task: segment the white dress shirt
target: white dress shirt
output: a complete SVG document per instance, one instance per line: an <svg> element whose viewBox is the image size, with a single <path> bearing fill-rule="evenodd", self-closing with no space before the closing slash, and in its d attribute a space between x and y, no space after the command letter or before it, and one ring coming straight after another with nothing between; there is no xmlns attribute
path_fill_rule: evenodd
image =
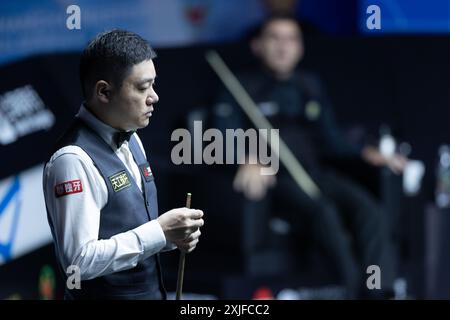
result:
<svg viewBox="0 0 450 320"><path fill-rule="evenodd" d="M53 227L57 254L64 270L72 264L80 268L81 280L87 280L123 270L135 267L138 262L165 249L173 249L174 245L166 244L166 239L160 225L157 220L150 221L136 228L113 236L109 239L99 240L100 213L108 200L108 191L105 181L87 153L79 147L74 145L61 148L54 153L44 169L43 182L45 200ZM82 105L77 115L91 126L111 147L132 175L142 192L142 182L139 169L130 151L127 140L117 149L113 136L117 130L107 125L98 119ZM55 186L64 181L81 180L83 191L59 197L55 197ZM145 152L138 135L134 133L135 137L145 156Z"/></svg>

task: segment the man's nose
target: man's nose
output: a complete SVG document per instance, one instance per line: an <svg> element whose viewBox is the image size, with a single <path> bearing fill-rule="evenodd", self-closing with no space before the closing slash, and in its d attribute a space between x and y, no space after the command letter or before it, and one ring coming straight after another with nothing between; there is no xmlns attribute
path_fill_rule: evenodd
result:
<svg viewBox="0 0 450 320"><path fill-rule="evenodd" d="M149 104L149 105L157 103L159 101L159 97L155 91L153 91L149 96L147 99L147 104Z"/></svg>

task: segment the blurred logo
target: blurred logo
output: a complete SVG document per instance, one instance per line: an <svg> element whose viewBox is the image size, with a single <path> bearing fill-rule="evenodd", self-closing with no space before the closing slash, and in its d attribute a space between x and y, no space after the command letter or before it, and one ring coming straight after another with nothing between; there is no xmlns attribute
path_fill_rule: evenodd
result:
<svg viewBox="0 0 450 320"><path fill-rule="evenodd" d="M66 181L55 186L55 195L56 197L60 197L71 194L84 192L83 191L83 189L81 180L77 179L78 180Z"/></svg>
<svg viewBox="0 0 450 320"><path fill-rule="evenodd" d="M140 169L146 181L148 182L152 180L153 180L153 174L151 170L151 168L148 162L140 166Z"/></svg>
<svg viewBox="0 0 450 320"><path fill-rule="evenodd" d="M305 115L308 120L313 121L317 120L320 116L321 112L321 107L319 103L317 101L311 100L305 106Z"/></svg>
<svg viewBox="0 0 450 320"><path fill-rule="evenodd" d="M15 142L19 138L40 130L49 130L53 125L55 121L55 117L50 110L46 108L41 98L31 85L27 85L0 95L0 144L5 145Z"/></svg>
<svg viewBox="0 0 450 320"><path fill-rule="evenodd" d="M188 21L193 25L201 25L206 19L207 14L209 10L211 0L188 0L185 9L185 14L186 16Z"/></svg>
<svg viewBox="0 0 450 320"><path fill-rule="evenodd" d="M0 195L0 264L11 259L12 247L17 231L21 205L21 200L19 196L20 186L19 176L14 177L12 182L6 183L6 192L2 195ZM0 189L5 185L0 185Z"/></svg>
<svg viewBox="0 0 450 320"><path fill-rule="evenodd" d="M39 289L40 299L43 300L54 300L55 284L56 283L54 270L48 265L44 265L41 269L39 277Z"/></svg>
<svg viewBox="0 0 450 320"><path fill-rule="evenodd" d="M144 170L144 176L147 177L151 176L152 174L150 167L151 166L148 166L142 170Z"/></svg>
<svg viewBox="0 0 450 320"><path fill-rule="evenodd" d="M124 170L120 172L113 175L109 177L109 179L113 188L114 192L117 192L127 187L131 186L131 183L126 172Z"/></svg>
<svg viewBox="0 0 450 320"><path fill-rule="evenodd" d="M267 117L275 115L279 112L279 106L277 103L270 101L266 101L268 102L262 102L258 105L261 112Z"/></svg>
<svg viewBox="0 0 450 320"><path fill-rule="evenodd" d="M257 289L256 289L253 295L252 299L257 300L272 300L274 299L274 295L272 291L272 290L267 287L261 287Z"/></svg>

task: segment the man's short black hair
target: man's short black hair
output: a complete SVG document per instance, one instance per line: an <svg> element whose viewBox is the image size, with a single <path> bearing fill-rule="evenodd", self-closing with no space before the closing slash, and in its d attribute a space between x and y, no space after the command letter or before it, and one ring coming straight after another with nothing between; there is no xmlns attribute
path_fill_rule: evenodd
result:
<svg viewBox="0 0 450 320"><path fill-rule="evenodd" d="M250 40L261 37L266 30L266 29L272 22L282 20L287 20L295 24L302 33L303 27L299 20L294 16L290 14L275 14L268 17L259 24L252 29L250 31L247 36L247 40Z"/></svg>
<svg viewBox="0 0 450 320"><path fill-rule="evenodd" d="M138 35L128 31L116 29L98 34L95 38L91 40L83 52L80 61L80 78L83 94L86 100L92 96L95 83L100 80L103 80L113 84L116 88L120 88L124 79L125 79L133 65L135 65L147 60L156 58L156 54L147 41Z"/></svg>

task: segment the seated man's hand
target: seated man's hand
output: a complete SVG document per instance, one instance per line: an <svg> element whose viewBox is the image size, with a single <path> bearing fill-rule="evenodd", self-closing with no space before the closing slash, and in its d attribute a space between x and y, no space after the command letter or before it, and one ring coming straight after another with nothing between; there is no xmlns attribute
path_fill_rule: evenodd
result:
<svg viewBox="0 0 450 320"><path fill-rule="evenodd" d="M246 197L251 200L256 201L261 200L266 194L269 187L273 187L276 183L276 175L262 175L261 170L262 166L257 164L245 164L241 165L234 179L233 186L235 191L239 192L243 192Z"/></svg>
<svg viewBox="0 0 450 320"><path fill-rule="evenodd" d="M381 154L377 148L370 146L368 146L363 149L362 154L363 159L367 162L375 166L387 166L390 170L396 174L402 173L408 161L407 158L397 153L389 157L386 157Z"/></svg>

